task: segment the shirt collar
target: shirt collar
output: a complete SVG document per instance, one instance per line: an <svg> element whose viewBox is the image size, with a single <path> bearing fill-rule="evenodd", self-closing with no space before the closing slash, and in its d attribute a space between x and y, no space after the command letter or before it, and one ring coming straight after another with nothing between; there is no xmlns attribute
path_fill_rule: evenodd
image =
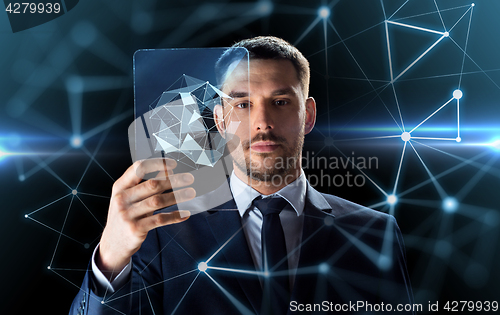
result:
<svg viewBox="0 0 500 315"><path fill-rule="evenodd" d="M306 179L303 171L301 170L300 176L294 181L272 195L278 195L288 201L298 216L302 214L305 205L306 183ZM252 202L256 197L261 196L261 194L238 178L233 171L230 178L230 188L234 198L237 207L241 217L245 214L246 210L250 207ZM264 197L268 197L263 195L262 195Z"/></svg>

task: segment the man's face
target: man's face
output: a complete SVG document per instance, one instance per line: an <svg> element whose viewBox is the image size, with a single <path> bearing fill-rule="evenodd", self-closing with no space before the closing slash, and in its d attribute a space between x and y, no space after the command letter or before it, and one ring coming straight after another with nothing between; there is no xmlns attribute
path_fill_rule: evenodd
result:
<svg viewBox="0 0 500 315"><path fill-rule="evenodd" d="M249 70L246 63L242 63L227 77L222 91L233 98L223 105L224 123L221 122L221 109L216 110L217 125L222 134L231 133L235 135L227 144L232 156L237 174L244 175L259 181L272 181L275 176L283 177L300 168L300 160L304 136L312 130L315 120L315 104L313 99L304 96L296 71L292 63L287 60L251 60Z"/></svg>

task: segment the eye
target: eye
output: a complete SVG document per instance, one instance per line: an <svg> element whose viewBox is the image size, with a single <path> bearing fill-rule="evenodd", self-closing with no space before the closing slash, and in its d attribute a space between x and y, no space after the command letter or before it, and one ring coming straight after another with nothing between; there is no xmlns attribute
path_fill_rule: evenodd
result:
<svg viewBox="0 0 500 315"><path fill-rule="evenodd" d="M248 108L250 104L247 102L242 102L237 104L233 107L236 107L242 109Z"/></svg>
<svg viewBox="0 0 500 315"><path fill-rule="evenodd" d="M277 100L273 103L278 106L283 106L288 104L289 102L286 100Z"/></svg>

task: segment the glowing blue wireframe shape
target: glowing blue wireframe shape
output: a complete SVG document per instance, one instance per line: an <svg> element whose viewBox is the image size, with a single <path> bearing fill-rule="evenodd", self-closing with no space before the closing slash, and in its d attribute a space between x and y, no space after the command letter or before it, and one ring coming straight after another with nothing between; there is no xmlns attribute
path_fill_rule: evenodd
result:
<svg viewBox="0 0 500 315"><path fill-rule="evenodd" d="M210 127L205 120L214 120L213 116L214 106L222 104L222 98L227 99L232 98L208 82L184 75L180 78L186 85L176 89L164 91L155 106L150 106L150 111L146 114L151 124L155 151L162 152L165 156L175 158L175 153L181 153L195 164L213 167L223 155L226 141L216 129L214 122Z"/></svg>
<svg viewBox="0 0 500 315"><path fill-rule="evenodd" d="M393 21L385 21L388 23L396 25L414 29L437 34L442 35L447 37L446 33L450 34L448 32L442 32L434 30L416 26L402 23L397 22Z"/></svg>

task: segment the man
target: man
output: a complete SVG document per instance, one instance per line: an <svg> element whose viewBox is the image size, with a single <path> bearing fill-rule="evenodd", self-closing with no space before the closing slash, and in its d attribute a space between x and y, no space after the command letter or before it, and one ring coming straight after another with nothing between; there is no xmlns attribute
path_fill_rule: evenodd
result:
<svg viewBox="0 0 500 315"><path fill-rule="evenodd" d="M341 311L346 312L396 311L397 305L411 304L413 300L406 269L402 237L393 217L360 206L334 196L319 193L309 185L301 168L301 154L304 136L314 128L316 114L315 99L308 97L309 63L298 50L283 40L273 37L258 37L239 42L232 47L244 47L249 51L250 65L237 65L232 72L227 71L231 66L230 52L222 56L219 65L223 68L222 91L232 98L215 108L214 116L217 127L222 136L228 138L227 146L233 160L234 170L227 185L194 199L195 191L188 187L194 180L192 174L172 174L176 162L166 159L154 159L134 163L113 186L107 223L92 261L92 270L87 273L80 291L74 301L70 313L97 314L282 314L304 311L308 313ZM175 203L185 202L200 205L214 204L214 200L221 200L218 205L191 217L187 211L171 211ZM157 172L167 175L167 180L142 180L145 174ZM228 127L235 121L239 122L236 131ZM168 211L156 211L166 207Z"/></svg>

